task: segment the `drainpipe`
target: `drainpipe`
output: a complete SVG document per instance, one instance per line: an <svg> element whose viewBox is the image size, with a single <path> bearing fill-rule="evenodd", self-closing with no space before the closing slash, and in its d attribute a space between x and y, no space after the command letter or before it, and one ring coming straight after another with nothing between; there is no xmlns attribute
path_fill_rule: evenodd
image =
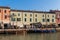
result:
<svg viewBox="0 0 60 40"><path fill-rule="evenodd" d="M22 23L24 27L23 20L24 22L23 17L23 11L22 14Z"/></svg>
<svg viewBox="0 0 60 40"><path fill-rule="evenodd" d="M12 15L11 17L13 20L14 16L14 15ZM14 20L12 21L13 23L13 29L14 27Z"/></svg>
<svg viewBox="0 0 60 40"><path fill-rule="evenodd" d="M2 16L1 20L2 18L2 24L4 30L4 26L3 17L3 8L2 10Z"/></svg>
<svg viewBox="0 0 60 40"><path fill-rule="evenodd" d="M45 19L46 23L46 27L47 25L47 21L46 14L45 12L45 17L46 21Z"/></svg>
<svg viewBox="0 0 60 40"><path fill-rule="evenodd" d="M34 18L34 11L33 13L33 21L32 26L33 28Z"/></svg>

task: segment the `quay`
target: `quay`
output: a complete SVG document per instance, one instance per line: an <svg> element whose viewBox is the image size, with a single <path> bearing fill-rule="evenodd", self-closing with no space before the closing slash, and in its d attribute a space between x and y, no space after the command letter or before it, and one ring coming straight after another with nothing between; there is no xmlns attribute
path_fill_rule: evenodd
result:
<svg viewBox="0 0 60 40"><path fill-rule="evenodd" d="M19 33L23 34L24 33L25 35L26 31L27 30L29 29L0 29L0 34L4 34L2 33L9 34L7 33L15 34L19 34Z"/></svg>
<svg viewBox="0 0 60 40"><path fill-rule="evenodd" d="M6 33L7 34L11 33L12 34L27 34L28 30L29 31L31 32L32 31L42 31L42 32L48 30L48 31L53 30L55 29L53 28L38 28L34 29L32 28L30 29L0 29L0 34ZM55 31L58 31L58 29L60 30L60 28L58 28L56 28ZM31 30L31 31L30 31L30 30Z"/></svg>

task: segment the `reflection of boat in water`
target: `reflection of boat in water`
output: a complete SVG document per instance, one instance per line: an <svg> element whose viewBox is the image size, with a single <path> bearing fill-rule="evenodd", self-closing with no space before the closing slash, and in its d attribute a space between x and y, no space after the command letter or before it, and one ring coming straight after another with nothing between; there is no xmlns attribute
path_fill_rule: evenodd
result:
<svg viewBox="0 0 60 40"><path fill-rule="evenodd" d="M35 30L37 29L33 30L26 31L29 33L53 33L57 31L54 29L49 29L51 30L46 29L42 30L44 29L40 30Z"/></svg>
<svg viewBox="0 0 60 40"><path fill-rule="evenodd" d="M43 33L49 33L56 32L56 30L54 29L50 30L42 30Z"/></svg>

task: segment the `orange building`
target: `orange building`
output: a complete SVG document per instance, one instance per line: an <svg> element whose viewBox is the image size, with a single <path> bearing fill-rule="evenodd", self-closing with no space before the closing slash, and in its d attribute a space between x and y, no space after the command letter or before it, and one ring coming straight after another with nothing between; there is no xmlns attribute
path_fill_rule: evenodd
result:
<svg viewBox="0 0 60 40"><path fill-rule="evenodd" d="M0 23L3 24L4 27L3 28L7 27L9 25L6 25L10 23L10 16L9 18L10 14L10 7L8 7L0 6Z"/></svg>

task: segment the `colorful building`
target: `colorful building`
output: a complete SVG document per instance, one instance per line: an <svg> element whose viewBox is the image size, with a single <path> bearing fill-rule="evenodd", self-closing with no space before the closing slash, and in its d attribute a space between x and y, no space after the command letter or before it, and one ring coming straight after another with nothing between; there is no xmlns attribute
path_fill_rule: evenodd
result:
<svg viewBox="0 0 60 40"><path fill-rule="evenodd" d="M56 16L56 23L59 27L60 25L60 11L58 10L52 10L49 12L55 12Z"/></svg>
<svg viewBox="0 0 60 40"><path fill-rule="evenodd" d="M56 24L56 17L55 19L56 15L54 12L49 12L37 11L24 10L11 10L11 15L16 15L12 17L14 18L10 18L15 20L13 22L11 19L11 23L17 25L21 26L22 25L30 25L32 23L38 23L39 22L43 24L43 25Z"/></svg>
<svg viewBox="0 0 60 40"><path fill-rule="evenodd" d="M23 17L22 12L21 12L17 10L11 10L11 15L10 13L11 17L11 25L16 25L20 26L23 25Z"/></svg>
<svg viewBox="0 0 60 40"><path fill-rule="evenodd" d="M2 25L4 26L6 26L2 28L8 27L7 26L9 25L6 25L10 23L10 7L8 7L0 6L0 23L4 24Z"/></svg>
<svg viewBox="0 0 60 40"><path fill-rule="evenodd" d="M58 22L59 18L58 19L56 15L60 13L58 12L54 12L48 11L50 12L42 11L37 11L25 10L14 10L9 8L11 7L8 7L0 6L0 23L3 24L3 28L5 28L9 25L7 24L16 25L20 27L22 27L28 25L28 26L33 23L38 23L39 22L43 25L55 24L59 24L59 20ZM55 15L55 13L56 13L56 14ZM56 18L57 18L57 19L56 20Z"/></svg>

